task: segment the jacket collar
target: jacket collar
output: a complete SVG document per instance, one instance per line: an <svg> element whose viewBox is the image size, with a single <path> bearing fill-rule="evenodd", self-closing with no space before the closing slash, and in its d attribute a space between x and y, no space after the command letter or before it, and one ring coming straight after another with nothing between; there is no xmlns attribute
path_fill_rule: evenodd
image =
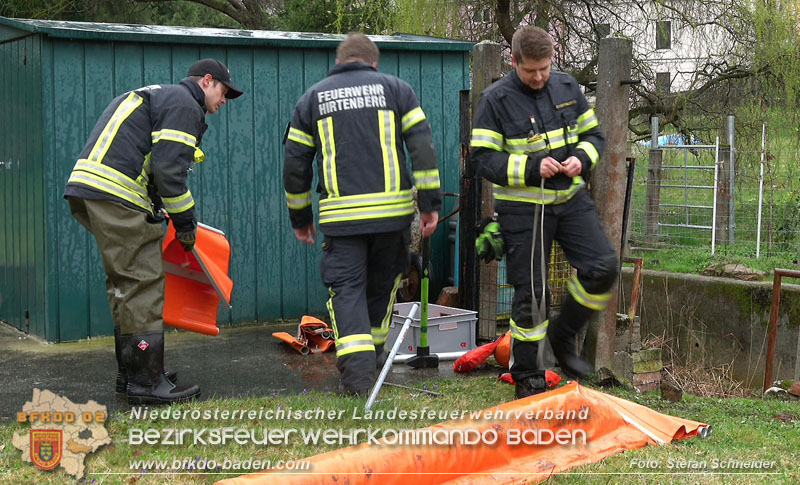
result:
<svg viewBox="0 0 800 485"><path fill-rule="evenodd" d="M198 103L200 105L204 112L207 112L207 108L205 104L205 93L196 81L188 77L180 80L180 85L181 85L188 89L188 90L192 96Z"/></svg>
<svg viewBox="0 0 800 485"><path fill-rule="evenodd" d="M328 75L338 74L342 72L358 70L367 70L378 71L374 67L369 64L363 62L357 61L348 62L335 65L329 72Z"/></svg>
<svg viewBox="0 0 800 485"><path fill-rule="evenodd" d="M541 89L537 90L532 89L527 85L522 82L518 77L516 69L512 69L509 76L511 76L513 84L525 93L531 95L537 95L544 94L547 90L551 82L550 78Z"/></svg>

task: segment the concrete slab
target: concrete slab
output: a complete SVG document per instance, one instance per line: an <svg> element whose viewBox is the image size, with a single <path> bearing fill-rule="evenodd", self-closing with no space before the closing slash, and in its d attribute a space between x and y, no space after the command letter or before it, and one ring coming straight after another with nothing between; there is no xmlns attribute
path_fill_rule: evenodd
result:
<svg viewBox="0 0 800 485"><path fill-rule="evenodd" d="M296 333L297 322L274 324L251 324L223 328L217 337L169 329L166 334L166 367L179 373L179 383L200 384L202 391L202 399L273 395L273 393L301 393L305 390L336 391L339 376L334 352L303 356L271 336L272 332L281 331ZM0 402L0 420L16 419L16 414L31 397L33 388L47 389L78 403L94 400L108 407L109 412L129 410L125 396L114 393L116 366L113 337L103 337L68 343L52 344L27 336L4 322L0 324L0 384L2 391ZM422 381L455 377L451 361L442 361L438 369L413 369L404 364L395 364L385 382L410 386Z"/></svg>

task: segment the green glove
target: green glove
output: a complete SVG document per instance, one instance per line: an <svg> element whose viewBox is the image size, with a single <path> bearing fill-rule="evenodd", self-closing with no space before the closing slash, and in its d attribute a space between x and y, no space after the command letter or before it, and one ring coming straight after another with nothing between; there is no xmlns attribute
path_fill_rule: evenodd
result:
<svg viewBox="0 0 800 485"><path fill-rule="evenodd" d="M488 263L494 260L502 260L504 252L504 242L500 230L500 226L496 221L487 218L482 221L478 228L479 233L475 242L476 250L479 258Z"/></svg>

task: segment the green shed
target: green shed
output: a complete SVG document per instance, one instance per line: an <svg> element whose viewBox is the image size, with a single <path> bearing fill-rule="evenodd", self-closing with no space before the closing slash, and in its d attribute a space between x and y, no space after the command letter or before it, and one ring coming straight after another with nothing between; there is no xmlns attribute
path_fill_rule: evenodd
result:
<svg viewBox="0 0 800 485"><path fill-rule="evenodd" d="M203 57L215 57L228 64L234 80L246 93L207 119L210 126L202 144L207 159L189 178L201 221L226 232L232 247L231 274L235 284L231 311L219 310L220 325L324 313L327 293L319 278L320 243L311 248L296 241L289 223L282 186L283 136L296 102L306 88L324 77L334 64L336 44L344 37L340 35L10 19L0 18L0 162L0 320L49 341L60 342L113 333L101 260L91 237L72 218L62 194L68 175L97 117L113 97L144 85L179 82L192 62ZM431 125L439 156L443 192L459 192L459 91L469 88L469 53L472 43L408 35L372 36L381 49L379 70L401 77L414 87ZM447 224L441 224L434 238L434 274L451 274ZM455 198L445 196L444 214L453 209Z"/></svg>

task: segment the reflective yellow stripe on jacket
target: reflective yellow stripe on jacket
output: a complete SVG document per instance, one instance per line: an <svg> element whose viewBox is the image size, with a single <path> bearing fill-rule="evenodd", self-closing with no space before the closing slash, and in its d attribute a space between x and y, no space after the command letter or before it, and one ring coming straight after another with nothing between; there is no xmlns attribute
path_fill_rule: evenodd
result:
<svg viewBox="0 0 800 485"><path fill-rule="evenodd" d="M78 160L69 178L69 183L75 183L87 186L112 195L129 202L151 213L152 209L143 178L135 180L109 166L102 164L103 159L108 151L118 131L124 122L143 102L142 97L132 91L120 104L116 109L98 137L87 158Z"/></svg>
<svg viewBox="0 0 800 485"><path fill-rule="evenodd" d="M304 209L312 204L312 194L310 190L305 192L296 194L294 193L285 192L287 203L289 209L298 210Z"/></svg>
<svg viewBox="0 0 800 485"><path fill-rule="evenodd" d="M195 205L191 192L188 190L184 194L173 197L166 197L162 196L161 199L165 209L172 214L183 212L190 209Z"/></svg>
<svg viewBox="0 0 800 485"><path fill-rule="evenodd" d="M197 142L196 137L188 133L177 130L167 129L151 132L152 143L155 144L161 141L171 141L185 144L195 149Z"/></svg>
<svg viewBox="0 0 800 485"><path fill-rule="evenodd" d="M331 196L338 196L339 192L336 171L336 151L333 130L333 117L329 117L318 120L317 124L321 145L321 150L323 158L323 177L325 190Z"/></svg>
<svg viewBox="0 0 800 485"><path fill-rule="evenodd" d="M388 110L378 110L379 126L382 154L384 169L384 183L386 192L395 192L399 190L400 184L400 172L398 160L395 119L395 115L394 111Z"/></svg>
<svg viewBox="0 0 800 485"><path fill-rule="evenodd" d="M184 144L195 149L193 156L198 156L197 140L195 136L189 133L172 129L162 129L151 133L152 143L154 145L161 142L167 141ZM187 189L185 193L173 197L162 196L161 199L165 209L171 214L177 214L192 209L195 205L191 191ZM204 153L200 151L202 158L204 161Z"/></svg>
<svg viewBox="0 0 800 485"><path fill-rule="evenodd" d="M320 200L320 209L319 224L354 220L384 218L402 216L414 213L413 196L410 189L391 193L375 193L338 197L330 197Z"/></svg>
<svg viewBox="0 0 800 485"><path fill-rule="evenodd" d="M401 128L403 133L404 133L417 124L421 122L427 118L424 113L420 107L418 107L413 109L404 115L401 120Z"/></svg>
<svg viewBox="0 0 800 485"><path fill-rule="evenodd" d="M570 200L585 184L583 180L580 176L573 177L573 183L569 188L560 190L546 189L542 189L538 187L513 187L493 185L495 199L501 200L532 203L547 205L552 204L559 204Z"/></svg>
<svg viewBox="0 0 800 485"><path fill-rule="evenodd" d="M494 195L497 200L544 204L558 204L567 201L586 184L580 176L574 177L572 186L562 190L543 189L525 186L525 171L527 167L527 155L546 149L554 150L570 144L576 144L575 148L583 151L588 155L593 168L599 158L599 154L594 146L588 141L579 142L579 135L599 125L593 109L589 109L578 117L574 127L561 128L530 138L506 138L500 133L488 129L476 128L472 130L470 147L483 148L508 153L507 170L508 186L494 185Z"/></svg>
<svg viewBox="0 0 800 485"><path fill-rule="evenodd" d="M319 217L320 224L350 221L389 218L409 215L414 213L412 190L401 190L402 176L399 163L396 114L390 110L378 110L379 135L381 144L384 179L384 191L364 194L341 196L338 185L333 117L323 118L317 122L322 158L322 177L327 197L320 200ZM420 189L438 189L440 184L437 170L413 172ZM302 209L311 203L310 191L306 194L287 194L287 202L292 209ZM412 110L402 120L403 126L407 128L425 119L421 110Z"/></svg>
<svg viewBox="0 0 800 485"><path fill-rule="evenodd" d="M152 214L152 210L149 199L146 193L142 195L135 191L128 188L127 184L120 179L114 179L105 177L95 170L83 170L76 167L71 174L68 183L75 183L88 186L100 191L110 194L127 201L143 209ZM126 177L129 182L134 183L131 179Z"/></svg>
<svg viewBox="0 0 800 485"><path fill-rule="evenodd" d="M421 170L412 172L416 187L421 190L440 189L440 181L438 169L433 169L431 170Z"/></svg>
<svg viewBox="0 0 800 485"><path fill-rule="evenodd" d="M525 187L525 172L527 164L527 155L521 155L513 154L509 156L507 172L508 182L508 187Z"/></svg>
<svg viewBox="0 0 800 485"><path fill-rule="evenodd" d="M134 92L131 92L119 105L100 134L87 159L92 162L100 163L110 147L118 131L122 124L143 102L143 98Z"/></svg>
<svg viewBox="0 0 800 485"><path fill-rule="evenodd" d="M314 140L312 136L296 128L291 127L289 131L288 138L289 140L314 148L315 146Z"/></svg>
<svg viewBox="0 0 800 485"><path fill-rule="evenodd" d="M599 123L595 113L593 109L589 108L587 111L580 115L577 119L577 132L580 134L585 132L599 125Z"/></svg>

